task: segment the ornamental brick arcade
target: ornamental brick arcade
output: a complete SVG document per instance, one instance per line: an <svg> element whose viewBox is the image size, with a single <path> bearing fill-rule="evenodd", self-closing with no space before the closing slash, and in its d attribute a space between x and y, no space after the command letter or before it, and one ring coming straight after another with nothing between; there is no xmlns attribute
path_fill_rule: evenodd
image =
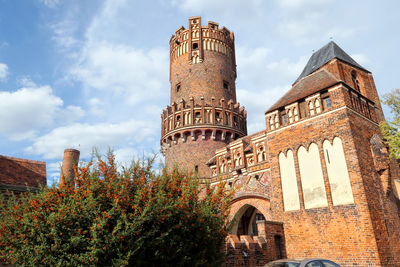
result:
<svg viewBox="0 0 400 267"><path fill-rule="evenodd" d="M271 260L286 257L291 258L324 257L337 262L343 266L400 266L400 218L398 164L389 160L387 147L384 142L378 125L384 118L372 74L356 62L334 42L329 43L313 54L299 77L287 93L265 112L266 129L247 136L246 110L237 103L235 87L236 73L234 34L224 27L220 28L216 22L208 22L208 26L202 26L200 17L190 17L188 29L180 27L170 39L170 66L171 104L162 112L161 143L167 168L179 167L196 172L202 180L215 184L222 180L227 182L227 188L235 188L236 194L232 203L231 216L236 222L226 243L226 264L230 266L261 266Z"/></svg>

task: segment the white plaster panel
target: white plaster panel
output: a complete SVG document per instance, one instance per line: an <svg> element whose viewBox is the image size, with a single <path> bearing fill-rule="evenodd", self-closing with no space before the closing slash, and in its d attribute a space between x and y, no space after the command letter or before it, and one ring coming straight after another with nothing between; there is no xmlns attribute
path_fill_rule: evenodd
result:
<svg viewBox="0 0 400 267"><path fill-rule="evenodd" d="M398 179L394 179L394 187L395 195L396 195L399 200L400 198L400 180Z"/></svg>
<svg viewBox="0 0 400 267"><path fill-rule="evenodd" d="M302 146L299 148L298 153L299 168L300 172L305 207L306 209L324 207L328 206L326 194L321 163L319 154L318 147L314 142L310 146L308 151Z"/></svg>
<svg viewBox="0 0 400 267"><path fill-rule="evenodd" d="M293 154L290 149L287 153L286 157L282 151L279 155L279 162L281 178L282 187L282 191L285 211L298 210L300 209L300 205L299 198L297 182Z"/></svg>
<svg viewBox="0 0 400 267"><path fill-rule="evenodd" d="M333 145L331 145L329 141L325 140L323 144L324 154L330 186L331 190L333 205L343 205L350 204L354 203L354 200L348 171L342 143L341 138L335 137L333 141Z"/></svg>

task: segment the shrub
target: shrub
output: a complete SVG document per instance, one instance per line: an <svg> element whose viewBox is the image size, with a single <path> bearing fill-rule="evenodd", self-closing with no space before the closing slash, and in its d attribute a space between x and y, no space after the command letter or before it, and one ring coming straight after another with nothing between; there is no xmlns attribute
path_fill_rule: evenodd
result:
<svg viewBox="0 0 400 267"><path fill-rule="evenodd" d="M160 175L155 175L151 169L151 159L145 164L133 163L131 167L118 171L112 154L108 154L107 160L100 159L76 170L75 186L67 185L56 188L44 188L38 193L30 193L20 197L0 201L0 256L3 261L19 265L48 266L80 266L85 265L120 266L215 266L220 264L224 255L222 249L226 233L229 197L225 191L222 184L214 189L208 185L200 186L197 179L176 170L171 173L164 172Z"/></svg>

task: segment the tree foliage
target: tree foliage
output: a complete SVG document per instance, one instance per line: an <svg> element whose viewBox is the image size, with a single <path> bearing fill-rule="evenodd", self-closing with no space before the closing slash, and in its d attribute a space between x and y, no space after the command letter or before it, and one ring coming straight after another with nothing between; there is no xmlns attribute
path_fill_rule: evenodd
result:
<svg viewBox="0 0 400 267"><path fill-rule="evenodd" d="M176 170L169 174L165 172L156 176L151 169L151 162L144 164L136 163L120 172L117 170L113 155L109 154L107 160L100 159L76 170L76 185L56 188L45 188L38 193L25 195L18 199L0 200L0 256L3 261L19 265L38 266L160 266L214 266L220 264L223 258L222 248L226 234L229 197L225 191L222 184L215 188L207 185L200 188L196 178L187 175Z"/></svg>
<svg viewBox="0 0 400 267"><path fill-rule="evenodd" d="M393 119L389 122L387 121L381 122L380 127L383 134L389 145L390 149L390 154L391 158L395 158L400 159L400 88L392 91L392 92L385 95L384 98L383 104L387 105L390 109L391 114L393 115Z"/></svg>

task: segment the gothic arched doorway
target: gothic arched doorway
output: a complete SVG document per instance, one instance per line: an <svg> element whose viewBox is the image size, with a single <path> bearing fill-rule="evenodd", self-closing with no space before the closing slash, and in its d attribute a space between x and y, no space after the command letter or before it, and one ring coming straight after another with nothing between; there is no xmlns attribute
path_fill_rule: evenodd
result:
<svg viewBox="0 0 400 267"><path fill-rule="evenodd" d="M257 221L264 220L266 220L264 216L258 209L253 206L249 205L245 205L238 216L235 218L237 225L235 234L239 235L249 235L251 236L258 235L258 232Z"/></svg>
<svg viewBox="0 0 400 267"><path fill-rule="evenodd" d="M274 220L269 212L269 200L261 198L242 198L234 200L232 204L230 214L232 221L231 235L237 237L237 240L245 240L245 236L249 236L255 240L255 236L257 236L257 242L264 242L266 250L263 252L265 257L270 260L274 260L286 257L286 249L283 223Z"/></svg>

